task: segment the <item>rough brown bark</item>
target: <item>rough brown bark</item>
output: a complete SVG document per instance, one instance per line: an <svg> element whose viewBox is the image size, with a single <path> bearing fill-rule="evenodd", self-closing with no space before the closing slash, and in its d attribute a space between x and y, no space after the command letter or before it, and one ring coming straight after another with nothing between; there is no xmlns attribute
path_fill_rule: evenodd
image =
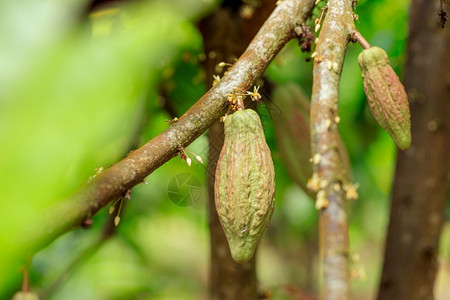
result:
<svg viewBox="0 0 450 300"><path fill-rule="evenodd" d="M257 284L255 262L255 258L244 264L238 264L232 259L226 238L217 215L214 196L214 178L218 157L223 145L224 137L223 123L217 121L210 128L208 132L209 149L207 173L208 193L208 205L210 232L210 247L211 253L210 276L210 291L211 299L257 299ZM218 73L215 69L218 63L223 62L232 63L245 49L251 39L267 17L274 8L274 1L264 0L250 19L244 20L240 15L241 1L234 1L224 1L221 8L200 22L200 29L203 35L205 52L207 57L211 57L208 53L214 53L213 57L206 60L204 66L207 78L206 82L208 86L212 85L213 74L222 76L223 72Z"/></svg>
<svg viewBox="0 0 450 300"><path fill-rule="evenodd" d="M384 263L378 296L378 300L397 299L420 300L433 299L433 289L436 272L439 239L444 220L444 213L447 198L450 144L450 74L448 70L450 63L450 30L440 28L438 15L439 1L413 0L411 9L410 26L410 34L408 44L408 57L405 72L405 84L410 103L412 127L412 145L409 151L399 152L393 190L391 212L386 245Z"/></svg>

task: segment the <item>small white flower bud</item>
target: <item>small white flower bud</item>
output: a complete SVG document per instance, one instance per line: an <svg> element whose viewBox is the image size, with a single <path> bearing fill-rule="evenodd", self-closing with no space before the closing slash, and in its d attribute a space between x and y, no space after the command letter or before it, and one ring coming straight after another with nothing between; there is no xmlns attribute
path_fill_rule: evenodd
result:
<svg viewBox="0 0 450 300"><path fill-rule="evenodd" d="M321 24L317 24L315 27L315 32L318 32L321 26Z"/></svg>
<svg viewBox="0 0 450 300"><path fill-rule="evenodd" d="M198 155L196 156L196 160L200 162L202 165L203 163L203 162L202 158Z"/></svg>

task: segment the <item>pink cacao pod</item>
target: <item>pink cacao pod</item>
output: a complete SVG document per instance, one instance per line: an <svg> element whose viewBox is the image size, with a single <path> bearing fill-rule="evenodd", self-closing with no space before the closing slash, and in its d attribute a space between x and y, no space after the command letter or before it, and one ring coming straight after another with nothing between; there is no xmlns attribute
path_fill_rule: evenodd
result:
<svg viewBox="0 0 450 300"><path fill-rule="evenodd" d="M410 119L409 103L405 89L395 72L389 64L389 60L385 51L378 47L372 47L362 51L358 58L358 62L362 72L365 93L371 110L374 117L377 121L389 134L400 149L405 150L409 148L411 144Z"/></svg>
<svg viewBox="0 0 450 300"><path fill-rule="evenodd" d="M294 83L287 83L289 84L279 85L274 89L272 94L274 102L280 109L280 113L272 116L274 124L277 144L284 164L289 174L298 186L307 191L306 186L309 178L311 178L313 172L310 160L311 156L311 146L309 116L310 106L308 98L300 87Z"/></svg>
<svg viewBox="0 0 450 300"><path fill-rule="evenodd" d="M311 161L310 113L310 106L309 99L300 87L295 83L287 83L276 87L272 93L274 102L278 107L281 113L272 115L275 129L277 146L279 148L282 160L290 176L298 186L311 196L315 193L311 191L307 188L308 179L312 177L313 171ZM346 181L351 181L351 168L347 150L341 139L337 145L342 165L342 179ZM332 122L337 122L330 120L330 127Z"/></svg>

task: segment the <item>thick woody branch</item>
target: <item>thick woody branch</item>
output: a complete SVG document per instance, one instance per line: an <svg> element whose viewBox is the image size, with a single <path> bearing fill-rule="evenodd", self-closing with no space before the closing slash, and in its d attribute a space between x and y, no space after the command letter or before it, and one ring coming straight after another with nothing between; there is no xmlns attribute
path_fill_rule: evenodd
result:
<svg viewBox="0 0 450 300"><path fill-rule="evenodd" d="M321 293L321 299L349 299L348 243L348 225L344 187L345 179L342 162L339 155L338 110L339 82L344 58L348 42L354 25L352 13L352 0L329 0L327 12L318 40L314 65L314 71L311 113L311 124L312 150L315 176L318 176L320 189L317 195L317 199L320 209L319 225L320 235L320 247L323 277Z"/></svg>
<svg viewBox="0 0 450 300"><path fill-rule="evenodd" d="M38 218L35 223L40 225L33 228L24 236L23 248L27 248L29 255L44 247L59 236L72 229L79 226L84 220L90 217L110 202L124 194L137 184L142 183L147 176L170 159L177 155L179 147L186 147L205 131L212 124L225 113L227 106L227 95L232 92L234 88L242 92L249 89L257 78L261 76L267 66L288 41L294 37L294 27L298 24L304 23L305 19L310 15L314 2L313 0L284 0L274 11L262 27L249 46L240 58L225 76L212 88L174 124L143 146L132 153L127 157L95 177L72 195L54 206Z"/></svg>

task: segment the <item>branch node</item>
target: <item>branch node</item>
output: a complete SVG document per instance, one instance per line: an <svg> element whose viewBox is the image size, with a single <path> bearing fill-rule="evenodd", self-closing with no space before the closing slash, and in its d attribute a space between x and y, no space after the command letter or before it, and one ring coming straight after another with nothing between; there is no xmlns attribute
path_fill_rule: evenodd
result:
<svg viewBox="0 0 450 300"><path fill-rule="evenodd" d="M309 26L305 25L306 24L302 24L295 27L294 30L302 52L311 52L312 45L314 41L315 36L312 32Z"/></svg>
<svg viewBox="0 0 450 300"><path fill-rule="evenodd" d="M93 224L93 220L90 218L85 219L81 224L81 227L84 229L89 229L91 228Z"/></svg>

